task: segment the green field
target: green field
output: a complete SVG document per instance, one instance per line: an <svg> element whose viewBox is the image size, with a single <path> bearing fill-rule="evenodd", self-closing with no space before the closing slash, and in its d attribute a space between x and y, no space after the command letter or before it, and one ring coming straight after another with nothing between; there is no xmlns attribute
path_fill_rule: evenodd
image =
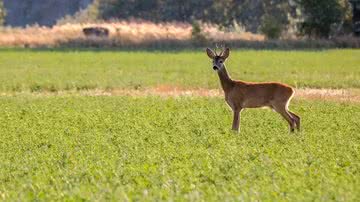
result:
<svg viewBox="0 0 360 202"><path fill-rule="evenodd" d="M102 52L82 51L78 52L54 51L31 51L3 50L0 53L0 91L53 91L75 89L81 90L85 89L144 88L165 85L179 86L191 88L218 88L218 79L211 67L211 63L204 52L197 51L189 52L174 52L170 53L158 52L126 52L122 51L114 52L108 51ZM301 51L233 51L228 62L228 69L233 78L251 81L278 81L285 82L295 87L330 88L360 88L360 50L332 50L328 51L305 52Z"/></svg>
<svg viewBox="0 0 360 202"><path fill-rule="evenodd" d="M354 201L359 198L360 174L360 142L359 129L360 105L320 102L295 102L293 109L303 117L303 133L290 136L287 126L280 116L268 110L248 110L243 113L241 135L232 133L229 129L231 122L229 112L222 99L184 98L179 99L115 97L56 97L46 98L13 97L0 99L0 121L2 132L0 158L0 189L7 200L46 200L50 199L73 200L89 199L94 200L113 200L140 199L144 197L149 200L260 200L275 200L302 201L321 200Z"/></svg>
<svg viewBox="0 0 360 202"><path fill-rule="evenodd" d="M358 201L360 197L360 102L349 102L336 100L328 101L295 97L290 106L291 110L302 117L302 129L300 133L290 134L287 123L277 114L267 109L257 109L245 110L242 114L240 135L231 131L232 114L221 97L210 97L102 96L85 96L75 90L100 89L138 89L166 85L187 88L219 88L218 78L205 54L199 51L187 52L165 52L56 51L0 50L0 201L224 201ZM233 51L227 66L233 77L255 81L282 81L298 87L360 89L360 50L331 50L318 52L310 51ZM43 93L48 91L65 91L69 94Z"/></svg>

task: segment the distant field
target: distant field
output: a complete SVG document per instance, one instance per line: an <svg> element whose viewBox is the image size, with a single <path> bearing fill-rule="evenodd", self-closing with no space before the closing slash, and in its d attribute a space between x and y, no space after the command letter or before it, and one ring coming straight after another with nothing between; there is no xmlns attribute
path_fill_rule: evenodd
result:
<svg viewBox="0 0 360 202"><path fill-rule="evenodd" d="M59 200L77 201L84 200L100 201L117 200L129 200L202 201L243 201L355 201L359 200L360 174L360 144L359 129L360 105L330 102L314 102L302 101L294 102L290 108L303 117L303 132L299 134L289 134L286 123L275 113L269 110L248 110L243 112L241 135L230 132L231 116L222 99L189 98L169 99L152 97L142 98L120 97L60 97L38 98L32 96L0 97L0 126L1 130L0 153L0 199L6 201L38 201Z"/></svg>
<svg viewBox="0 0 360 202"><path fill-rule="evenodd" d="M207 88L212 89L220 87L216 73L212 70L210 61L202 51L162 52L146 52L104 51L100 52L84 51L39 51L3 49L0 53L0 92L39 91L78 90L95 89L114 89L118 88L137 89L166 85L187 88ZM233 78L251 81L278 81L285 82L295 87L301 88L305 87L316 88L360 88L360 50L331 50L327 51L233 51L227 64L229 71Z"/></svg>

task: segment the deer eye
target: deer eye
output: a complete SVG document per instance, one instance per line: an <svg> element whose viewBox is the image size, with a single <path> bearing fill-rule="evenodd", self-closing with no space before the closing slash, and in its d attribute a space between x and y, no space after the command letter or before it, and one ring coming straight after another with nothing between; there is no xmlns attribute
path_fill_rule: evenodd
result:
<svg viewBox="0 0 360 202"><path fill-rule="evenodd" d="M223 63L223 61L219 61L219 63Z"/></svg>

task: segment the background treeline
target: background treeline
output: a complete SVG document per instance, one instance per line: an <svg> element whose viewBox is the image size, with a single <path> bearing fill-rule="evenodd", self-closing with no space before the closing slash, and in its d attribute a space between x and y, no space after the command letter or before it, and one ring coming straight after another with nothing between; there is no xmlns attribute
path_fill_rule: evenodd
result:
<svg viewBox="0 0 360 202"><path fill-rule="evenodd" d="M332 36L349 35L352 29L352 24L351 20L352 16L351 7L348 0L93 0L93 3L86 9L79 12L70 18L80 17L84 20L90 21L116 19L142 19L154 22L171 22L175 21L186 22L196 24L201 22L214 24L227 31L245 31L265 34L267 38L274 39L282 37L287 38L295 36L307 36L311 38L328 38ZM4 0L0 0L0 24L4 23L4 18L6 11L3 4ZM31 6L35 5L35 1L27 3Z"/></svg>
<svg viewBox="0 0 360 202"><path fill-rule="evenodd" d="M334 35L346 34L351 32L351 8L348 0L200 0L129 0L97 0L99 17L103 19L110 19L114 18L121 19L138 18L157 22L166 21L176 21L189 22L200 21L213 23L227 29L234 29L241 28L256 33L262 32L270 38L278 38L285 32L316 37L327 37Z"/></svg>

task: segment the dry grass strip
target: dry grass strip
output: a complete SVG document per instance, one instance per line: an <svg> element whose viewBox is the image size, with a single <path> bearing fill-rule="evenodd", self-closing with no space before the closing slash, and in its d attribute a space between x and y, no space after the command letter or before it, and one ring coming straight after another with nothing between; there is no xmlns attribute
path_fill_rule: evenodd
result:
<svg viewBox="0 0 360 202"><path fill-rule="evenodd" d="M223 93L221 89L205 89L201 88L195 89L188 89L179 87L163 86L158 86L158 87L135 90L133 89L112 89L108 90L98 89L88 90L74 91L43 92L22 92L0 93L0 96L21 96L26 95L42 97L51 96L125 96L142 97L149 96L172 97L217 97L224 97ZM303 89L296 89L296 91L294 99L319 100L328 100L342 102L353 102L360 103L360 89L317 89L305 88Z"/></svg>
<svg viewBox="0 0 360 202"><path fill-rule="evenodd" d="M68 24L56 25L52 27L31 26L24 28L16 28L6 27L0 28L0 47L56 47L64 43L70 42L81 41L110 43L114 43L122 45L133 45L157 41L172 40L183 41L190 40L192 36L192 25L188 23L172 22L174 23L155 23L147 21L134 20L130 21L119 21L94 23ZM233 32L226 32L213 25L203 24L202 27L203 34L210 39L218 41L229 40L262 41L265 39L263 35L255 34L248 32L237 33ZM100 38L86 37L81 30L86 27L101 27L109 29L110 34L108 38Z"/></svg>

